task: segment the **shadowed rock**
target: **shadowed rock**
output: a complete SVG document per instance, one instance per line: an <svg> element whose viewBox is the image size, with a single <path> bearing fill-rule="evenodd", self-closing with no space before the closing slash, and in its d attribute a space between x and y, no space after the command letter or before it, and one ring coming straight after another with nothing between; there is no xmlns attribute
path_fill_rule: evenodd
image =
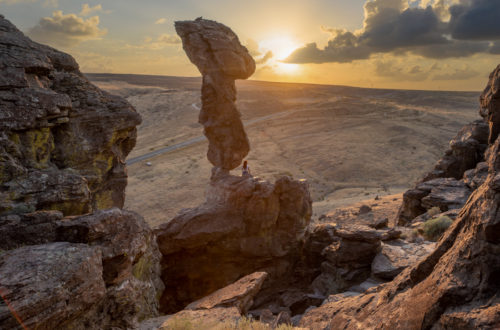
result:
<svg viewBox="0 0 500 330"><path fill-rule="evenodd" d="M490 144L495 141L500 131L500 65L498 65L496 69L490 74L488 84L483 92L480 97L480 114L484 119L488 120L490 129L489 137L488 141Z"/></svg>
<svg viewBox="0 0 500 330"><path fill-rule="evenodd" d="M401 329L494 329L500 326L500 299L498 295L500 270L500 217L498 213L500 206L500 187L497 183L500 176L500 142L497 138L488 148L485 154L489 170L485 182L474 191L454 222L437 244L436 249L417 264L406 269L391 282L367 291L363 294L329 303L306 313L299 324L314 329L357 329L362 328ZM491 127L497 124L489 122ZM491 115L490 121L496 119Z"/></svg>
<svg viewBox="0 0 500 330"><path fill-rule="evenodd" d="M183 47L191 62L197 66L203 77L202 94L202 107L199 117L199 121L204 127L204 132L209 142L209 148L207 154L208 159L214 166L229 170L236 168L251 149L238 111L235 104L236 96L235 79L247 79L255 72L255 63L245 47L241 45L237 36L232 30L222 24L209 20L199 18L194 21L179 21L175 23L175 28L183 43Z"/></svg>
<svg viewBox="0 0 500 330"><path fill-rule="evenodd" d="M29 329L90 329L133 328L139 319L158 315L158 298L164 286L160 278L159 253L155 238L150 228L138 214L113 207L123 207L127 180L125 158L134 146L136 139L136 126L141 122L140 117L129 103L120 97L110 95L90 83L78 70L78 65L71 56L32 41L0 15L0 238L0 293L5 296L12 310L0 299L0 329L13 329L17 327L16 313Z"/></svg>
<svg viewBox="0 0 500 330"><path fill-rule="evenodd" d="M162 311L166 313L176 312L194 300L201 298L237 280L243 276L261 270L268 272L271 280L292 272L294 263L298 260L300 248L305 237L306 228L309 223L312 209L312 203L306 182L293 180L287 177L282 177L274 184L247 176L241 177L226 175L219 176L215 175L207 191L207 201L197 208L184 210L176 217L156 230L160 250L163 255L162 264L162 277L167 287L161 300Z"/></svg>

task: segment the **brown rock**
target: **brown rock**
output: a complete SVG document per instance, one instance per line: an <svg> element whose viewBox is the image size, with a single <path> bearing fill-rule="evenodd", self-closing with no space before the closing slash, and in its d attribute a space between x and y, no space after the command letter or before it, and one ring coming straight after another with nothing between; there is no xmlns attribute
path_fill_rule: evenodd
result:
<svg viewBox="0 0 500 330"><path fill-rule="evenodd" d="M84 329L83 325L76 319L82 317L106 296L106 288L102 276L101 254L99 250L84 244L73 244L62 242L30 246L0 253L0 290L3 298L8 304L0 304L0 324L2 329L16 329L19 322L12 316L16 314L26 328L53 329L69 328ZM90 327L97 329L96 324Z"/></svg>
<svg viewBox="0 0 500 330"><path fill-rule="evenodd" d="M488 121L489 125L489 132L488 143L492 145L495 141L500 131L500 65L490 74L488 83L486 87L480 97L480 109L479 113L484 119Z"/></svg>
<svg viewBox="0 0 500 330"><path fill-rule="evenodd" d="M406 268L415 264L419 261L424 258L432 252L435 246L435 243L425 243L421 244L411 243L404 243L400 241L392 241L390 242L382 243L381 251L376 255L372 262L371 270L373 275L382 279L391 280Z"/></svg>
<svg viewBox="0 0 500 330"><path fill-rule="evenodd" d="M202 107L199 117L199 121L204 127L204 132L209 142L209 147L207 155L209 161L215 166L227 170L233 169L240 165L243 158L248 154L250 147L240 116L235 104L236 96L235 79L247 79L255 70L255 63L245 47L241 45L237 36L230 28L214 21L199 18L193 21L179 21L175 23L175 28L183 43L183 47L191 62L197 66L203 77L202 94Z"/></svg>
<svg viewBox="0 0 500 330"><path fill-rule="evenodd" d="M287 177L281 178L274 184L247 176L239 177L225 175L212 181L207 192L207 201L199 207L185 211L156 230L160 250L163 255L163 279L166 284L166 290L162 299L162 310L167 313L177 311L193 301L205 296L235 281L245 275L258 271L264 270L272 276L289 272L297 259L311 214L311 200L306 182L293 180Z"/></svg>
<svg viewBox="0 0 500 330"><path fill-rule="evenodd" d="M257 272L252 274L251 274L244 277L232 284L216 291L208 296L189 304L185 309L190 310L211 309L217 307L237 307L240 313L244 315L246 314L253 303L253 298L259 291L268 275L266 272Z"/></svg>
<svg viewBox="0 0 500 330"><path fill-rule="evenodd" d="M497 138L496 108L489 101L481 105L487 107L491 130L490 141L496 139L489 147L486 153L489 173L484 184L474 191L454 222L438 243L434 251L418 263L406 269L392 281L366 293L326 304L305 314L299 324L312 328L333 328L352 329L367 328L400 329L494 329L500 325L500 304L498 279L500 272L500 218L497 213L500 206L500 197L497 191L493 189L493 182L500 172L500 142ZM500 67L492 75L487 90L498 90L498 84L492 82ZM494 100L493 95L489 100Z"/></svg>
<svg viewBox="0 0 500 330"><path fill-rule="evenodd" d="M398 215L398 224L403 225L407 224L416 217L424 213L429 209L433 207L439 207L443 212L452 209L459 209L464 205L471 193L470 189L463 181L459 181L452 178L439 178L417 184L416 187L405 192L403 196L403 202Z"/></svg>
<svg viewBox="0 0 500 330"><path fill-rule="evenodd" d="M0 54L0 86L0 207L0 215L28 213L37 210L57 209L68 215L76 215L114 206L123 207L126 178L124 159L135 144L136 134L135 126L141 122L140 117L129 103L119 97L110 95L91 84L78 70L78 65L72 57L47 46L32 42L7 20L0 17Z"/></svg>
<svg viewBox="0 0 500 330"><path fill-rule="evenodd" d="M423 182L438 178L454 178L458 180L462 178L466 170L473 169L480 161L484 160L484 152L487 146L489 130L487 122L483 120L477 120L464 126L450 142L450 147L442 158L438 161L433 170L424 177Z"/></svg>

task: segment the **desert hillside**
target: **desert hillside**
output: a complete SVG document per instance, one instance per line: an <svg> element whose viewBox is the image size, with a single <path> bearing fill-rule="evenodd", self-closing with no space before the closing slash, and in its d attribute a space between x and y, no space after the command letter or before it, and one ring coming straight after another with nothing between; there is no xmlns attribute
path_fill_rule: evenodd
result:
<svg viewBox="0 0 500 330"><path fill-rule="evenodd" d="M378 195L394 194L409 188L425 171L429 170L447 147L447 143L465 123L477 118L477 93L368 89L338 86L278 83L255 81L237 81L238 105L251 143L251 151L247 159L254 175L271 180L280 175L289 174L296 178L304 178L309 181L314 202L314 219L338 206L342 206ZM101 88L124 97L134 105L144 120L138 128L137 145L128 157L129 161L139 156L203 136L202 126L197 123L200 104L200 78L191 78L133 75L87 74L89 78ZM196 206L204 200L204 192L209 179L211 166L206 158L207 141L201 138L186 146L128 165L129 181L126 194L126 208L140 212L153 227L170 219L183 208Z"/></svg>

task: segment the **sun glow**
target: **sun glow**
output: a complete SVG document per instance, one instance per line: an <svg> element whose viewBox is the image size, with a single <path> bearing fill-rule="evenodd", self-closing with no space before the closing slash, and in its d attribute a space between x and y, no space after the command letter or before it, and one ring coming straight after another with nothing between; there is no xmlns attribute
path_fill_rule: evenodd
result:
<svg viewBox="0 0 500 330"><path fill-rule="evenodd" d="M293 51L300 47L300 44L287 36L277 36L267 39L263 40L259 43L259 47L263 53L270 51L273 53L273 56L269 62L269 65L272 65L276 72L282 74L297 74L300 70L300 66L296 64L283 63L282 61L286 59Z"/></svg>

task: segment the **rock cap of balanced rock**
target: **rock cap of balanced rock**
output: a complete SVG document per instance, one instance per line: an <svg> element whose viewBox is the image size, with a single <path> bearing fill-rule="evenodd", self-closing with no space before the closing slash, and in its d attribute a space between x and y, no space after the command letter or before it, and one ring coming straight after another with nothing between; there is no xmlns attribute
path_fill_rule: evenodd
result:
<svg viewBox="0 0 500 330"><path fill-rule="evenodd" d="M231 29L226 26L215 21L199 18L193 21L179 21L175 22L176 31L183 41L183 47L191 62L197 66L202 75L209 75L215 73L221 73L229 78L238 79L246 79L254 73L255 69L255 63L245 47L241 45L237 36Z"/></svg>
<svg viewBox="0 0 500 330"><path fill-rule="evenodd" d="M235 105L236 97L235 79L245 79L252 75L255 70L255 63L245 47L241 45L236 34L227 27L214 21L199 18L193 21L180 21L175 23L175 28L182 41L184 50L191 61L197 66L203 77L202 92L202 106L199 116L199 121L204 127L204 132L209 142L207 158L214 166L222 169L226 172L239 166L244 157L248 154L250 147L239 113Z"/></svg>

